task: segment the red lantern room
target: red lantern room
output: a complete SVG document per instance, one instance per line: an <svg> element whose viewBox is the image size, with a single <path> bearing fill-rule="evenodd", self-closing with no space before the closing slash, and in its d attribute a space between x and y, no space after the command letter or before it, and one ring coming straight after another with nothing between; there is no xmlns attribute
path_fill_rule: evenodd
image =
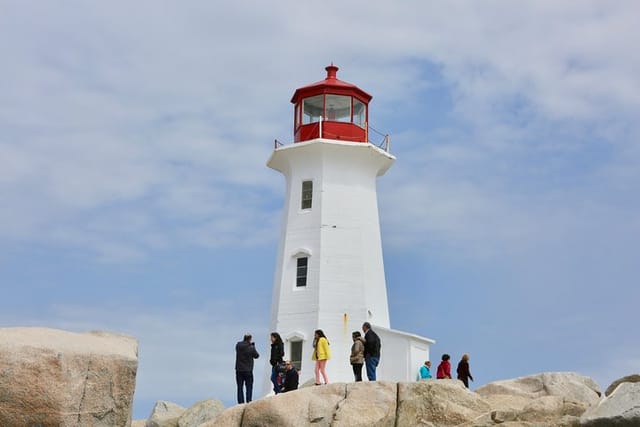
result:
<svg viewBox="0 0 640 427"><path fill-rule="evenodd" d="M294 142L300 142L318 138L322 138L355 142L368 142L368 103L373 97L354 85L337 79L336 75L339 68L332 64L325 68L327 76L324 80L296 89L291 101L294 105Z"/></svg>

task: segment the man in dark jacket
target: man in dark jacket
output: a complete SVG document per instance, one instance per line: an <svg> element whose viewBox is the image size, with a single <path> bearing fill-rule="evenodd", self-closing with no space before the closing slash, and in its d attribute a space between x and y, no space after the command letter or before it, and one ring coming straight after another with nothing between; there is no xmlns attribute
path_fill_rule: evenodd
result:
<svg viewBox="0 0 640 427"><path fill-rule="evenodd" d="M379 363L381 343L377 334L372 330L369 322L364 322L362 329L364 333L365 345L364 353L367 376L370 381L376 381L376 369Z"/></svg>
<svg viewBox="0 0 640 427"><path fill-rule="evenodd" d="M299 384L299 375L296 369L292 364L291 361L287 361L285 365L285 376L283 385L282 392L288 392L297 389Z"/></svg>
<svg viewBox="0 0 640 427"><path fill-rule="evenodd" d="M237 399L238 403L245 403L244 387L246 386L246 402L252 402L253 375L254 359L258 359L259 355L252 340L252 334L245 334L243 341L238 342L236 345L236 361L235 368L236 372L237 394Z"/></svg>

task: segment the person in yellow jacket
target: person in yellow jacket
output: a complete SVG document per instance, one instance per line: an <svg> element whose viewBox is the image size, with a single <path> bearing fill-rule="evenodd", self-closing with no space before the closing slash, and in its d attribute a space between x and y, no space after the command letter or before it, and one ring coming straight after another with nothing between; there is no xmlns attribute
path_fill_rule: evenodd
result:
<svg viewBox="0 0 640 427"><path fill-rule="evenodd" d="M324 384L328 384L328 377L326 373L326 363L331 357L329 343L324 333L321 329L315 330L314 335L312 360L316 361L314 372L315 374L315 384L320 386L320 374L324 380Z"/></svg>

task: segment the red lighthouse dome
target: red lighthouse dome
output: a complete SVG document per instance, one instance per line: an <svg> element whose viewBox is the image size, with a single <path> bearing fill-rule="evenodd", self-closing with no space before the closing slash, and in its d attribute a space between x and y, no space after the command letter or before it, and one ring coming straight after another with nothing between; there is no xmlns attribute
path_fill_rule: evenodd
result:
<svg viewBox="0 0 640 427"><path fill-rule="evenodd" d="M321 138L358 142L368 142L368 103L373 97L356 86L338 79L336 75L339 68L332 64L325 68L327 75L325 79L315 83L296 89L291 101L294 105L294 142L298 142Z"/></svg>

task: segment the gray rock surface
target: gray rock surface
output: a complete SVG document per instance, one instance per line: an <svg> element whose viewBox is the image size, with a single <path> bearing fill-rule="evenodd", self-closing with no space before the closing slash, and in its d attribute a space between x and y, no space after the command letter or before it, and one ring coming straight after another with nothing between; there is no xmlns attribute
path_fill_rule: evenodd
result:
<svg viewBox="0 0 640 427"><path fill-rule="evenodd" d="M151 414L146 423L146 427L178 427L178 419L186 412L186 408L169 401L157 401L152 410Z"/></svg>
<svg viewBox="0 0 640 427"><path fill-rule="evenodd" d="M225 410L225 406L221 401L216 399L209 399L198 402L190 407L182 414L178 420L178 427L197 427L206 422L213 419Z"/></svg>
<svg viewBox="0 0 640 427"><path fill-rule="evenodd" d="M132 404L138 363L137 354L138 348L137 341L131 337L103 332L94 332L82 334L47 328L0 328L0 426L83 426L106 427L131 425Z"/></svg>
<svg viewBox="0 0 640 427"><path fill-rule="evenodd" d="M525 398L534 399L545 396L559 396L571 401L584 403L589 406L595 404L599 401L601 393L598 385L590 378L571 372L562 372L560 373L543 373L490 383L477 389L476 392L483 397L494 395L520 396Z"/></svg>
<svg viewBox="0 0 640 427"><path fill-rule="evenodd" d="M580 421L582 426L594 427L617 426L640 426L640 382L633 383L625 382L618 385L611 394L603 399L596 405L590 408L581 416Z"/></svg>
<svg viewBox="0 0 640 427"><path fill-rule="evenodd" d="M626 382L635 383L640 382L640 374L633 374L622 377L616 380L612 383L607 388L605 392L605 396L609 396L615 389L615 388L622 383Z"/></svg>

